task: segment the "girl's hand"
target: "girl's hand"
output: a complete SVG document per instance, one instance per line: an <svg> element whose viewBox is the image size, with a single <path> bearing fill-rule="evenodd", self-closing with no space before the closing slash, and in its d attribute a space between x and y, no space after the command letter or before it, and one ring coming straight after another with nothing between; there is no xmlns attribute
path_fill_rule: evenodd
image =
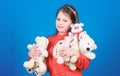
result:
<svg viewBox="0 0 120 76"><path fill-rule="evenodd" d="M34 45L33 46L30 50L28 54L30 58L32 58L37 59L35 58L41 55L41 51L39 49L38 51L38 46Z"/></svg>
<svg viewBox="0 0 120 76"><path fill-rule="evenodd" d="M60 52L60 56L62 56L64 58L72 56L76 56L79 57L80 55L81 54L77 51L71 48L65 48L67 47L63 48L62 52L61 50Z"/></svg>

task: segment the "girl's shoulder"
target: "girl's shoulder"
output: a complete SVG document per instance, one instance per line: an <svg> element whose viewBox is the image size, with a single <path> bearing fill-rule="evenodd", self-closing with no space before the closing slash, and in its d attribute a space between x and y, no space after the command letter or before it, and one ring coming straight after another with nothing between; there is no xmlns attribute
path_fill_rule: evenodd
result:
<svg viewBox="0 0 120 76"><path fill-rule="evenodd" d="M47 37L49 41L53 40L54 38L55 40L56 34L52 35Z"/></svg>

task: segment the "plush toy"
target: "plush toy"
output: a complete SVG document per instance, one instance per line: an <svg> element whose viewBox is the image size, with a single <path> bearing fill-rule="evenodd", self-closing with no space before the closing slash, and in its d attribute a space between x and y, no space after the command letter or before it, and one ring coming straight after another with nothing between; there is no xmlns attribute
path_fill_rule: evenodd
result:
<svg viewBox="0 0 120 76"><path fill-rule="evenodd" d="M53 49L53 55L56 59L58 64L63 64L64 63L64 59L60 56L60 50L61 52L63 47L64 48L63 44L63 40L60 40L60 42L59 40Z"/></svg>
<svg viewBox="0 0 120 76"><path fill-rule="evenodd" d="M78 45L78 39L74 36L66 36L64 39L64 46L67 47L71 48L75 51L78 51L79 50ZM78 58L76 57L78 56L73 56L69 57L69 62L74 63L76 62ZM67 62L68 62L68 61L67 60Z"/></svg>
<svg viewBox="0 0 120 76"><path fill-rule="evenodd" d="M25 61L23 65L29 73L33 73L33 72L38 76L40 76L44 74L47 70L46 64L45 61L45 57L48 57L48 53L47 48L49 42L47 38L43 37L38 37L40 36L36 37L35 42L37 43L35 44L30 44L26 47L29 49L30 52L30 49L34 46L38 46L38 48L37 49L41 51L42 54L35 59L30 59L29 61Z"/></svg>
<svg viewBox="0 0 120 76"><path fill-rule="evenodd" d="M96 45L94 40L86 33L88 32L83 31L85 32L80 33L79 36L79 44L80 52L87 57L87 58L93 60L91 59L95 59L96 56L94 52L93 54L93 50L96 50L97 49L97 45Z"/></svg>
<svg viewBox="0 0 120 76"><path fill-rule="evenodd" d="M88 58L90 59L94 59L95 57L95 55L92 51L96 49L97 47L93 39L88 35L86 31L84 31L82 27L85 25L82 23L74 23L76 24L72 24L71 27L71 33L70 31L69 36L76 36L78 38L80 51L82 53Z"/></svg>
<svg viewBox="0 0 120 76"><path fill-rule="evenodd" d="M77 41L78 43L77 39L78 40L75 36L70 36L72 37L69 36L67 36L63 39L65 40L62 40L58 41L56 45L53 49L53 55L56 59L58 64L63 64L63 63L67 65L67 67L68 65L71 70L75 70L76 69L76 65L74 64L77 60L78 59L77 56L74 56L68 57L64 59L61 57L59 52L63 50L63 48L67 48L66 47L74 49L76 51L78 51L79 48L78 47Z"/></svg>
<svg viewBox="0 0 120 76"><path fill-rule="evenodd" d="M84 25L84 23L74 23L76 24L72 24L71 27L71 31L69 32L69 36L76 36L78 38L80 33L83 32L83 28L82 28Z"/></svg>

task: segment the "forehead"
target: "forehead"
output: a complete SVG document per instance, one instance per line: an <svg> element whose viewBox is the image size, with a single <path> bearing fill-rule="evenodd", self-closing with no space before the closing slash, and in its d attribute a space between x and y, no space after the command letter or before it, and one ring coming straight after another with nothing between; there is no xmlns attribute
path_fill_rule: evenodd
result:
<svg viewBox="0 0 120 76"><path fill-rule="evenodd" d="M71 19L70 18L70 17L66 12L60 11L59 10L57 17L63 17Z"/></svg>

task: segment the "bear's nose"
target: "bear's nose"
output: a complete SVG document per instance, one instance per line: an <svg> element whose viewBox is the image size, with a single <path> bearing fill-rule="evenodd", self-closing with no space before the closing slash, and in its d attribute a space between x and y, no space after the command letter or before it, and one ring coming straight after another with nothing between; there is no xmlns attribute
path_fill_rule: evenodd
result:
<svg viewBox="0 0 120 76"><path fill-rule="evenodd" d="M28 69L28 71L31 71L33 69Z"/></svg>
<svg viewBox="0 0 120 76"><path fill-rule="evenodd" d="M87 47L86 50L89 51L90 51L90 48Z"/></svg>

